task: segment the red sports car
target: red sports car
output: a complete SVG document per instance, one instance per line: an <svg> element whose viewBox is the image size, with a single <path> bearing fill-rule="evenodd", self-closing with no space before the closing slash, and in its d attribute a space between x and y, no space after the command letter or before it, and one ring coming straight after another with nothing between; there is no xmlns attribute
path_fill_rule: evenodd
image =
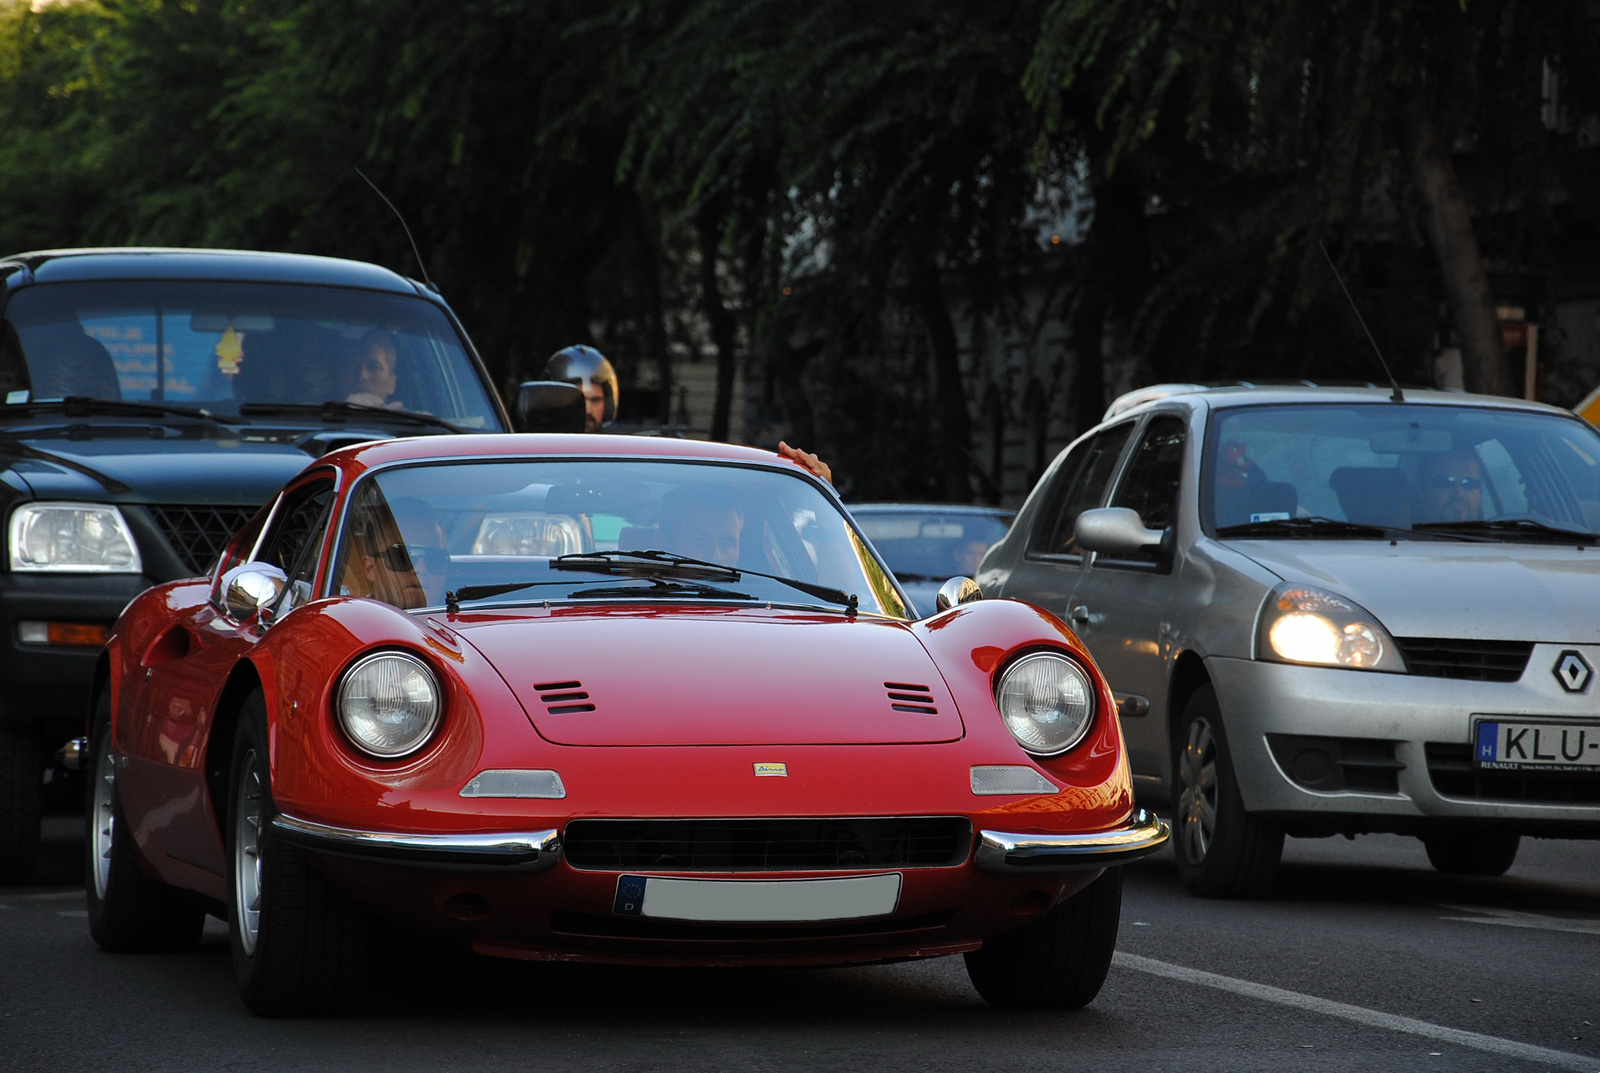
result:
<svg viewBox="0 0 1600 1073"><path fill-rule="evenodd" d="M1081 1006L1097 994L1111 961L1120 911L1120 864L1157 849L1167 827L1136 808L1112 697L1087 652L1057 618L1021 602L973 600L977 586L951 584L944 610L921 620L828 486L789 460L750 448L663 439L540 435L394 440L334 452L305 469L239 533L209 576L151 588L123 612L99 666L86 762L93 773L87 860L90 930L107 950L171 949L195 942L207 911L227 920L241 996L259 1014L296 1014L337 1008L361 996L372 921L502 958L692 965L837 965L962 953L979 994L1000 1006Z"/></svg>

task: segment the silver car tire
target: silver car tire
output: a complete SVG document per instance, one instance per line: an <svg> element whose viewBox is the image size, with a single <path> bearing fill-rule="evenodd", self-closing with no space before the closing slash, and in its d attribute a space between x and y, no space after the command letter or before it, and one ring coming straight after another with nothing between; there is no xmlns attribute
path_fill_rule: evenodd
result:
<svg viewBox="0 0 1600 1073"><path fill-rule="evenodd" d="M1174 852L1181 878L1192 893L1203 897L1242 898L1261 896L1271 890L1282 854L1284 835L1282 825L1247 812L1243 805L1214 688L1209 683L1199 688L1187 701L1175 740L1173 831Z"/></svg>
<svg viewBox="0 0 1600 1073"><path fill-rule="evenodd" d="M144 874L118 794L116 755L112 744L110 694L104 691L97 701L89 754L89 788L86 812L85 863L86 900L91 938L105 950L122 953L176 952L194 947L203 932L206 913L198 899Z"/></svg>
<svg viewBox="0 0 1600 1073"><path fill-rule="evenodd" d="M1450 875L1491 877L1502 875L1511 868L1520 847L1520 835L1495 832L1466 835L1424 836L1422 840L1430 862L1437 871Z"/></svg>
<svg viewBox="0 0 1600 1073"><path fill-rule="evenodd" d="M241 998L254 1013L263 1016L300 1016L339 1012L357 1006L366 990L370 943L367 919L333 887L303 852L277 837L270 823L276 813L272 795L264 700L257 693L244 704L233 744L227 795L228 927L233 966Z"/></svg>

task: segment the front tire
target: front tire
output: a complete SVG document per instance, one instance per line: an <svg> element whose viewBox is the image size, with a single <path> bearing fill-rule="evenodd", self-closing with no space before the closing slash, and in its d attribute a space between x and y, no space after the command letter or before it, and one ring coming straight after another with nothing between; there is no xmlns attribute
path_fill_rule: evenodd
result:
<svg viewBox="0 0 1600 1073"><path fill-rule="evenodd" d="M1502 875L1509 870L1516 858L1520 845L1520 834L1485 833L1478 835L1425 836L1422 840L1430 862L1436 870L1444 874L1489 877Z"/></svg>
<svg viewBox="0 0 1600 1073"><path fill-rule="evenodd" d="M1283 849L1284 833L1281 825L1248 813L1243 806L1214 688L1208 683L1196 691L1184 708L1174 763L1176 790L1173 841L1179 875L1191 892L1201 897L1234 898L1256 897L1267 893L1273 885Z"/></svg>
<svg viewBox="0 0 1600 1073"><path fill-rule="evenodd" d="M1086 1005L1098 994L1109 971L1119 927L1122 890L1121 868L1111 868L1087 887L1018 932L986 942L981 949L964 955L969 978L981 997L991 1005L1006 1008L1076 1009Z"/></svg>
<svg viewBox="0 0 1600 1073"><path fill-rule="evenodd" d="M23 883L31 876L36 866L40 842L44 765L35 735L25 728L0 723L0 886Z"/></svg>
<svg viewBox="0 0 1600 1073"><path fill-rule="evenodd" d="M115 754L112 743L110 693L103 693L97 704L89 751L90 775L85 846L85 888L91 938L105 950L121 953L178 952L195 946L202 933L206 916L204 909L175 888L144 875L117 792Z"/></svg>
<svg viewBox="0 0 1600 1073"><path fill-rule="evenodd" d="M298 1016L337 1012L357 1005L365 989L369 956L369 929L365 917L328 883L303 852L278 837L270 822L276 814L271 791L264 701L258 693L245 703L234 744L228 793L228 921L233 964L241 998L252 1011L261 1016Z"/></svg>

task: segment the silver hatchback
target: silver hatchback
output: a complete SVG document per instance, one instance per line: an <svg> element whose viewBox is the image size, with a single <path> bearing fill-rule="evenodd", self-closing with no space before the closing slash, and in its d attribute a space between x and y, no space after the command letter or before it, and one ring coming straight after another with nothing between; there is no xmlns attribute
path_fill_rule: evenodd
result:
<svg viewBox="0 0 1600 1073"><path fill-rule="evenodd" d="M1510 868L1522 836L1600 838L1600 711L1594 683L1600 657L1600 433L1568 412L1537 404L1452 393L1320 388L1182 388L1119 412L1063 450L1035 487L1007 536L987 553L976 578L986 594L1025 600L1060 614L1088 645L1116 694L1136 784L1145 800L1172 807L1178 868L1192 892L1212 896L1249 896L1270 888L1285 838L1390 831L1420 837L1435 868L1489 876Z"/></svg>

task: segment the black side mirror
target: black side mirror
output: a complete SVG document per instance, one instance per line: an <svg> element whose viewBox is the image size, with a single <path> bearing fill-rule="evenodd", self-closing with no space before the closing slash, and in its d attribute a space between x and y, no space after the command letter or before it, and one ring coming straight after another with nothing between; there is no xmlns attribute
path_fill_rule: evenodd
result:
<svg viewBox="0 0 1600 1073"><path fill-rule="evenodd" d="M531 381L520 384L516 392L512 413L514 428L519 432L580 433L585 431L585 398L582 391L574 384L556 381Z"/></svg>

